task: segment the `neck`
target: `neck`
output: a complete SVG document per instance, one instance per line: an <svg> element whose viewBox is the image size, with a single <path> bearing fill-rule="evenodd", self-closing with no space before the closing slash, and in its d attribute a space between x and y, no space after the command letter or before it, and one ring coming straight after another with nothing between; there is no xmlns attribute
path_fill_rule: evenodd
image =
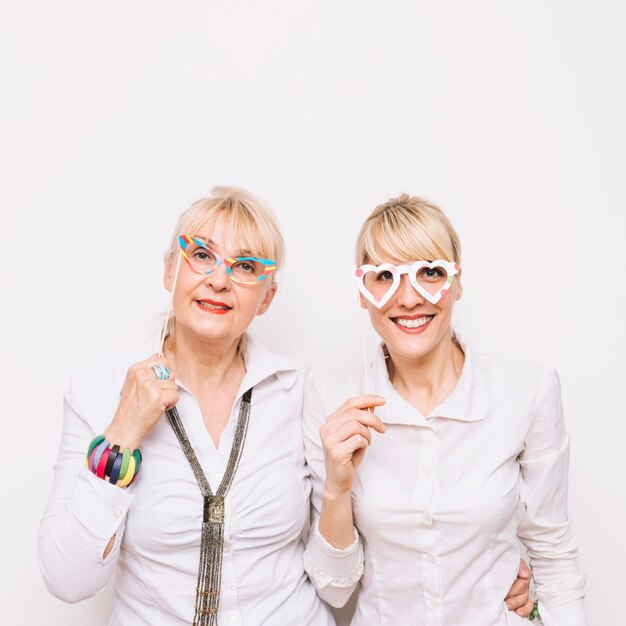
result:
<svg viewBox="0 0 626 626"><path fill-rule="evenodd" d="M193 390L200 390L205 387L223 383L235 376L242 376L245 371L245 364L242 356L238 351L240 337L232 339L210 341L193 334L193 336L184 329L179 327L175 331L174 335L167 338L164 347L164 354L171 365L176 378L183 382Z"/></svg>
<svg viewBox="0 0 626 626"><path fill-rule="evenodd" d="M419 404L421 409L432 404L436 405L446 397L453 389L460 376L464 361L464 354L457 342L453 340L452 330L450 329L432 351L418 358L407 357L389 352L388 367L391 382L398 392L410 402L415 405Z"/></svg>

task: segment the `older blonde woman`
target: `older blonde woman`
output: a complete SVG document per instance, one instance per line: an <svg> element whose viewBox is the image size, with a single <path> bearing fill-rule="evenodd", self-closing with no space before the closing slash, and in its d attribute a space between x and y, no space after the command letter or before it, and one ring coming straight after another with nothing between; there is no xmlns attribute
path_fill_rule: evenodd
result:
<svg viewBox="0 0 626 626"><path fill-rule="evenodd" d="M537 587L538 609L545 626L586 626L583 600L584 579L577 566L577 550L567 515L568 439L564 427L558 378L554 371L525 361L477 354L451 325L454 304L461 296L461 247L455 230L438 206L405 194L376 208L364 224L358 237L356 278L362 302L382 343L369 371L318 377L307 400L304 417L307 458L313 474L313 503L317 514L305 556L305 566L322 597L339 607L361 582L354 626L500 626L527 623L520 615L509 611L502 598L516 576L520 555L519 538L527 546Z"/></svg>
<svg viewBox="0 0 626 626"><path fill-rule="evenodd" d="M304 377L300 362L277 355L245 335L251 321L268 310L276 293L275 271L284 261L283 241L273 214L248 192L233 188L216 188L210 197L193 204L179 219L165 263L164 286L172 291L173 314L161 356L159 336L113 362L99 363L76 374L65 399L63 436L51 496L40 526L39 543L41 568L49 590L69 603L97 594L116 572L112 625L180 626L184 624L329 626L335 623L303 571L301 532L308 519L310 487L303 457L301 426Z"/></svg>

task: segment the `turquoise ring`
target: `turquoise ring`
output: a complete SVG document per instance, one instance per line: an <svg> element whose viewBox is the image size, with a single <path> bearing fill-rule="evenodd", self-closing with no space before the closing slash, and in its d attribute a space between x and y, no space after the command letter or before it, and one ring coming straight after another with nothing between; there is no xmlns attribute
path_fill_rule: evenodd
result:
<svg viewBox="0 0 626 626"><path fill-rule="evenodd" d="M168 380L170 377L170 369L163 365L157 364L152 366L152 370L153 369L158 380Z"/></svg>

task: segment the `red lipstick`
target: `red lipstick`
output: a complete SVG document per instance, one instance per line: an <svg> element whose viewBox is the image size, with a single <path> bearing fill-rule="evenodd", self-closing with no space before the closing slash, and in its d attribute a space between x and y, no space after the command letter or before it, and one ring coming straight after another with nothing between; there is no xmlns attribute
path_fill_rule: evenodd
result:
<svg viewBox="0 0 626 626"><path fill-rule="evenodd" d="M229 312L232 308L225 303L208 299L195 300L197 305L201 310L206 312L218 315L223 315Z"/></svg>

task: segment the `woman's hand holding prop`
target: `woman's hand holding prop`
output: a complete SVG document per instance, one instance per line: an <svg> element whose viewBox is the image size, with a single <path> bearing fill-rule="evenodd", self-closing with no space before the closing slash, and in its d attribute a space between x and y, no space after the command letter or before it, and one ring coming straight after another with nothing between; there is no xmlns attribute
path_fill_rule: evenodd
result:
<svg viewBox="0 0 626 626"><path fill-rule="evenodd" d="M326 472L325 491L334 496L339 496L351 493L353 481L358 467L372 438L370 427L381 434L385 432L385 427L381 420L373 413L367 410L384 404L385 400L379 396L368 394L347 400L341 407L327 418L326 423L319 429L324 452Z"/></svg>
<svg viewBox="0 0 626 626"><path fill-rule="evenodd" d="M132 450L140 447L141 441L151 431L167 408L175 405L179 398L179 390L174 378L169 372L169 367L166 358L156 354L148 359L134 364L129 368L120 397L118 407L112 422L104 433L107 440Z"/></svg>
<svg viewBox="0 0 626 626"><path fill-rule="evenodd" d="M377 415L367 410L384 404L385 399L374 395L363 395L348 400L336 411L328 417L325 424L319 429L325 458L326 478L318 530L328 543L341 550L349 546L355 541L351 499L351 492L356 472L371 441L371 428L382 434L385 430L385 426Z"/></svg>

